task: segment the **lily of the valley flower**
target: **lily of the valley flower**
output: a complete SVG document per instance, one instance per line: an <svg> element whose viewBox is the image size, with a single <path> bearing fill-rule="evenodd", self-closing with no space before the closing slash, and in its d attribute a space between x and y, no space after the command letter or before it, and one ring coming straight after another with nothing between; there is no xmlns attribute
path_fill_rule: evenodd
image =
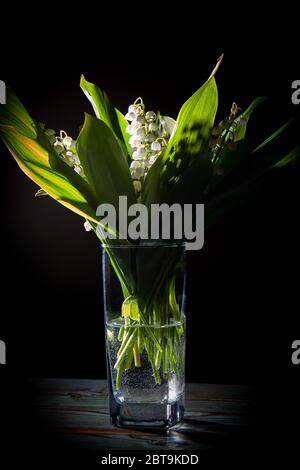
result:
<svg viewBox="0 0 300 470"><path fill-rule="evenodd" d="M55 150L60 156L69 166L73 167L74 171L78 173L81 177L85 178L84 172L77 153L76 150L76 143L64 130L60 131L60 135L55 137L55 140L53 144Z"/></svg>
<svg viewBox="0 0 300 470"><path fill-rule="evenodd" d="M165 121L159 114L152 111L145 112L145 107L142 99L138 98L133 104L129 106L128 111L125 117L129 123L125 131L131 136L129 142L132 152L132 161L130 166L130 170L135 190L139 199L142 188L142 183L150 168L155 162L161 153L168 140L168 134L165 127Z"/></svg>
<svg viewBox="0 0 300 470"><path fill-rule="evenodd" d="M85 221L84 223L84 227L87 232L91 231L93 228L89 221Z"/></svg>

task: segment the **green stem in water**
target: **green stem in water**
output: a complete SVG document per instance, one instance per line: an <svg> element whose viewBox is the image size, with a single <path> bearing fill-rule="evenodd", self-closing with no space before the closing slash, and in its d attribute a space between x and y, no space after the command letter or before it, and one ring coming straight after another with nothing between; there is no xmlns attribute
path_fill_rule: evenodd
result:
<svg viewBox="0 0 300 470"><path fill-rule="evenodd" d="M139 352L138 342L136 341L133 347L134 362L136 367L141 367L140 353Z"/></svg>
<svg viewBox="0 0 300 470"><path fill-rule="evenodd" d="M116 369L120 368L120 366L125 359L127 353L133 345L136 339L137 330L136 329L132 329L134 330L130 333L131 335L124 346L123 345L124 343L122 344L123 348L119 355L118 359L114 367Z"/></svg>

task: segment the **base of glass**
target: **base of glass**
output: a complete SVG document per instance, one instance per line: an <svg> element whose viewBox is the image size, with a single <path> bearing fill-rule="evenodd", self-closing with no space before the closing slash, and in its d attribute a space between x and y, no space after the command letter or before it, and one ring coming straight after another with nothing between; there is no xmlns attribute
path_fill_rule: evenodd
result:
<svg viewBox="0 0 300 470"><path fill-rule="evenodd" d="M149 428L160 429L167 429L176 424L184 417L184 410L183 397L171 404L139 403L118 403L114 398L110 398L110 412L112 424L119 427Z"/></svg>

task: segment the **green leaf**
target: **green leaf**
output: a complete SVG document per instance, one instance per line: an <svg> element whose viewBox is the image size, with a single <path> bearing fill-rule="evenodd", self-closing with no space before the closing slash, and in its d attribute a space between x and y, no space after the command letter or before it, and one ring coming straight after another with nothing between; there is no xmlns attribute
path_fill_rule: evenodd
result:
<svg viewBox="0 0 300 470"><path fill-rule="evenodd" d="M253 152L256 152L268 147L270 145L280 137L288 128L291 125L293 121L291 120L289 121L283 125L266 139L253 150Z"/></svg>
<svg viewBox="0 0 300 470"><path fill-rule="evenodd" d="M183 246L171 244L166 243L163 245L159 242L154 242L138 247L136 254L136 277L137 281L136 294L139 300L140 306L142 311L146 312L149 306L153 304L153 300L159 295L166 298L164 300L168 302L168 284L174 275L176 266L183 252Z"/></svg>
<svg viewBox="0 0 300 470"><path fill-rule="evenodd" d="M235 136L234 140L236 148L233 150L227 145L221 150L221 157L217 164L217 168L219 167L223 175L223 179L225 179L229 173L239 166L241 166L247 157L253 149L253 139L246 139L246 134L248 122L250 117L257 106L265 101L265 97L257 97L250 105L247 109L234 120L229 129L234 132ZM221 179L217 177L213 182L212 187L215 183L215 180L219 181Z"/></svg>
<svg viewBox="0 0 300 470"><path fill-rule="evenodd" d="M219 184L215 185L208 193L205 202L205 215L206 227L215 222L229 210L239 204L252 194L259 179L265 173L273 168L278 168L294 161L300 156L300 145L294 146L292 138L294 134L293 130L290 135L286 135L280 139L288 128L290 123L286 123L252 151L251 146L251 140L245 139L239 143L246 147L241 146L237 156L240 160L240 164L235 167L230 173L219 178Z"/></svg>
<svg viewBox="0 0 300 470"><path fill-rule="evenodd" d="M33 120L29 115L22 104L17 97L11 88L7 86L6 91L6 105L0 105L0 127L8 126L13 127L20 133L28 137L32 138L36 138L36 133L34 128L34 124Z"/></svg>
<svg viewBox="0 0 300 470"><path fill-rule="evenodd" d="M125 118L122 113L113 106L109 100L105 92L95 85L86 80L82 74L80 82L80 85L83 91L91 103L93 107L95 113L98 118L104 121L108 126L115 134L119 140L123 148L125 155L130 153L129 136L126 132L126 128L128 124Z"/></svg>
<svg viewBox="0 0 300 470"><path fill-rule="evenodd" d="M245 138L248 123L251 115L256 108L266 100L266 98L264 97L257 97L244 112L237 117L233 122L235 129L235 133L236 135L234 141L237 142Z"/></svg>
<svg viewBox="0 0 300 470"><path fill-rule="evenodd" d="M196 153L200 153L202 142L204 138L208 138L211 129L214 123L218 105L218 92L214 76L217 71L223 57L221 56L209 78L183 105L177 118L176 128L170 141L166 152L164 156L164 161L168 158L170 154L175 153L178 146L184 141L190 144L192 153L195 153L194 146L198 149Z"/></svg>
<svg viewBox="0 0 300 470"><path fill-rule="evenodd" d="M287 155L276 163L273 167L274 168L280 168L287 165L287 164L294 163L299 158L300 154L300 145L298 145Z"/></svg>
<svg viewBox="0 0 300 470"><path fill-rule="evenodd" d="M48 152L38 142L18 133L15 129L9 127L2 130L2 135L4 142L22 170L30 178L47 193L62 204L78 214L90 220L97 222L95 211L95 205L91 205L92 195L88 198L78 189L62 174L52 169L49 164L49 159Z"/></svg>
<svg viewBox="0 0 300 470"><path fill-rule="evenodd" d="M222 155L220 167L222 168L223 172L222 176L215 176L210 184L210 191L207 197L214 197L229 192L238 185L244 183L248 183L251 179L256 179L275 165L291 152L291 147L294 148L292 143L296 134L296 130L291 129L289 134L284 135L291 125L293 121L289 121L272 134L260 144L258 145L254 138L246 138L238 142L237 149L233 151L226 148L224 154Z"/></svg>
<svg viewBox="0 0 300 470"><path fill-rule="evenodd" d="M144 203L148 206L154 202L170 201L173 202L181 202L180 198L184 196L183 191L176 190L180 185L185 188L189 187L191 193L196 189L199 195L205 188L208 180L211 174L211 166L207 149L207 142L214 122L218 104L218 95L217 88L214 76L220 64L222 56L218 61L216 66L207 81L185 102L180 111L169 142L167 147L164 153L151 168L146 178L143 190L142 198ZM202 167L201 180L196 181L196 186L192 188L190 186L195 184L195 180L189 180L189 176L193 175L192 169L197 160L197 168Z"/></svg>
<svg viewBox="0 0 300 470"><path fill-rule="evenodd" d="M129 205L135 202L135 195L128 165L125 158L123 151L114 134L104 122L86 113L83 128L77 140L77 149L78 155L88 182L92 188L99 204L102 203L111 203L117 210L119 203L119 196L127 196Z"/></svg>

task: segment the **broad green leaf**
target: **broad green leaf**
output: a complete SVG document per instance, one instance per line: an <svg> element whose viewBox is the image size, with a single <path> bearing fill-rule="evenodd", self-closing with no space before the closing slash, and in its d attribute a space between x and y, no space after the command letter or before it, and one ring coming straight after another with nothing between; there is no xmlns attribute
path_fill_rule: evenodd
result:
<svg viewBox="0 0 300 470"><path fill-rule="evenodd" d="M91 103L93 107L95 113L97 117L105 122L115 134L119 140L123 148L126 156L130 151L129 136L126 132L126 128L128 124L125 118L122 113L113 106L110 101L105 92L95 85L86 80L82 74L80 82L80 85L83 91Z"/></svg>
<svg viewBox="0 0 300 470"><path fill-rule="evenodd" d="M91 206L96 208L97 204L86 182L58 156L49 140L49 136L47 136L45 131L40 124L34 122L12 90L8 87L7 100L7 104L0 107L0 134L5 139L7 144L17 142L27 149L26 159L30 158L33 163L37 163L49 168L50 167L67 178L70 183L82 193Z"/></svg>
<svg viewBox="0 0 300 470"><path fill-rule="evenodd" d="M30 178L47 193L59 202L78 214L91 220L97 221L95 214L96 205L93 200L92 194L88 194L88 198L78 189L62 174L52 169L49 164L49 157L48 153L38 142L20 134L12 128L2 128L1 132L4 142L22 170Z"/></svg>
<svg viewBox="0 0 300 470"><path fill-rule="evenodd" d="M127 163L123 151L114 134L104 122L86 113L83 127L77 141L77 151L88 182L92 188L99 204L102 203L109 203L118 209L119 200L119 196L128 196L128 204L135 202L135 195L128 164Z"/></svg>
<svg viewBox="0 0 300 470"><path fill-rule="evenodd" d="M199 195L204 190L211 173L211 166L207 150L207 141L210 135L211 128L213 127L218 104L218 95L217 88L214 76L218 69L222 56L218 61L216 66L207 81L185 102L180 111L169 142L167 148L162 156L151 168L146 178L142 196L144 204L149 205L154 202L165 201L171 198L172 202L182 202L176 198L181 197L175 186L180 184L186 187L190 187L191 182L184 180L186 174L192 175L192 168L196 161L203 160L201 179L197 183L197 190Z"/></svg>
<svg viewBox="0 0 300 470"><path fill-rule="evenodd" d="M81 192L92 207L97 208L97 201L87 183L84 179L80 176L69 166L57 154L50 143L44 132L40 129L39 125L36 125L36 132L37 138L34 140L17 132L13 127L0 126L0 135L7 139L8 142L18 142L18 145L22 145L23 150L26 149L26 154L25 158L30 160L34 163L43 165L46 168L51 168L63 176L76 188Z"/></svg>
<svg viewBox="0 0 300 470"><path fill-rule="evenodd" d="M0 126L8 126L13 127L20 133L28 137L32 138L36 138L36 132L34 128L34 124L33 120L29 115L22 104L17 97L11 88L7 86L6 93L6 105L0 105Z"/></svg>
<svg viewBox="0 0 300 470"><path fill-rule="evenodd" d="M278 141L279 138L288 126L284 125L261 144L252 151L249 144L244 149L245 154L240 154L241 164L228 174L220 178L220 182L208 192L205 202L206 211L205 213L206 227L210 224L215 222L230 209L236 206L252 194L256 184L261 176L273 168L277 168L293 162L300 157L300 145L292 146L289 136L285 136L285 138ZM247 139L241 142L246 143Z"/></svg>
<svg viewBox="0 0 300 470"><path fill-rule="evenodd" d="M5 142L21 168L25 173L51 196L61 203L80 215L90 218L92 220L97 220L95 217L95 210L80 191L75 188L68 180L65 176L51 169L48 163L44 164L39 160L34 157L35 145L40 155L44 151L45 161L47 161L47 152L43 149L35 142L31 142L22 136L14 134L9 137L6 134Z"/></svg>
<svg viewBox="0 0 300 470"><path fill-rule="evenodd" d="M218 92L214 76L217 71L223 57L221 57L209 78L183 105L177 118L175 132L174 132L164 156L164 160L176 152L178 148L184 140L186 148L190 143L191 153L200 153L202 143L205 138L208 138L210 131L214 123L218 105Z"/></svg>
<svg viewBox="0 0 300 470"><path fill-rule="evenodd" d="M223 168L223 175L214 177L210 184L210 191L207 196L215 197L230 191L241 184L247 183L259 177L274 166L297 148L297 142L293 142L297 138L296 129L291 128L289 133L287 133L293 121L289 121L272 134L258 146L254 138L246 138L238 142L237 150L232 151L227 148L221 160L221 168Z"/></svg>

